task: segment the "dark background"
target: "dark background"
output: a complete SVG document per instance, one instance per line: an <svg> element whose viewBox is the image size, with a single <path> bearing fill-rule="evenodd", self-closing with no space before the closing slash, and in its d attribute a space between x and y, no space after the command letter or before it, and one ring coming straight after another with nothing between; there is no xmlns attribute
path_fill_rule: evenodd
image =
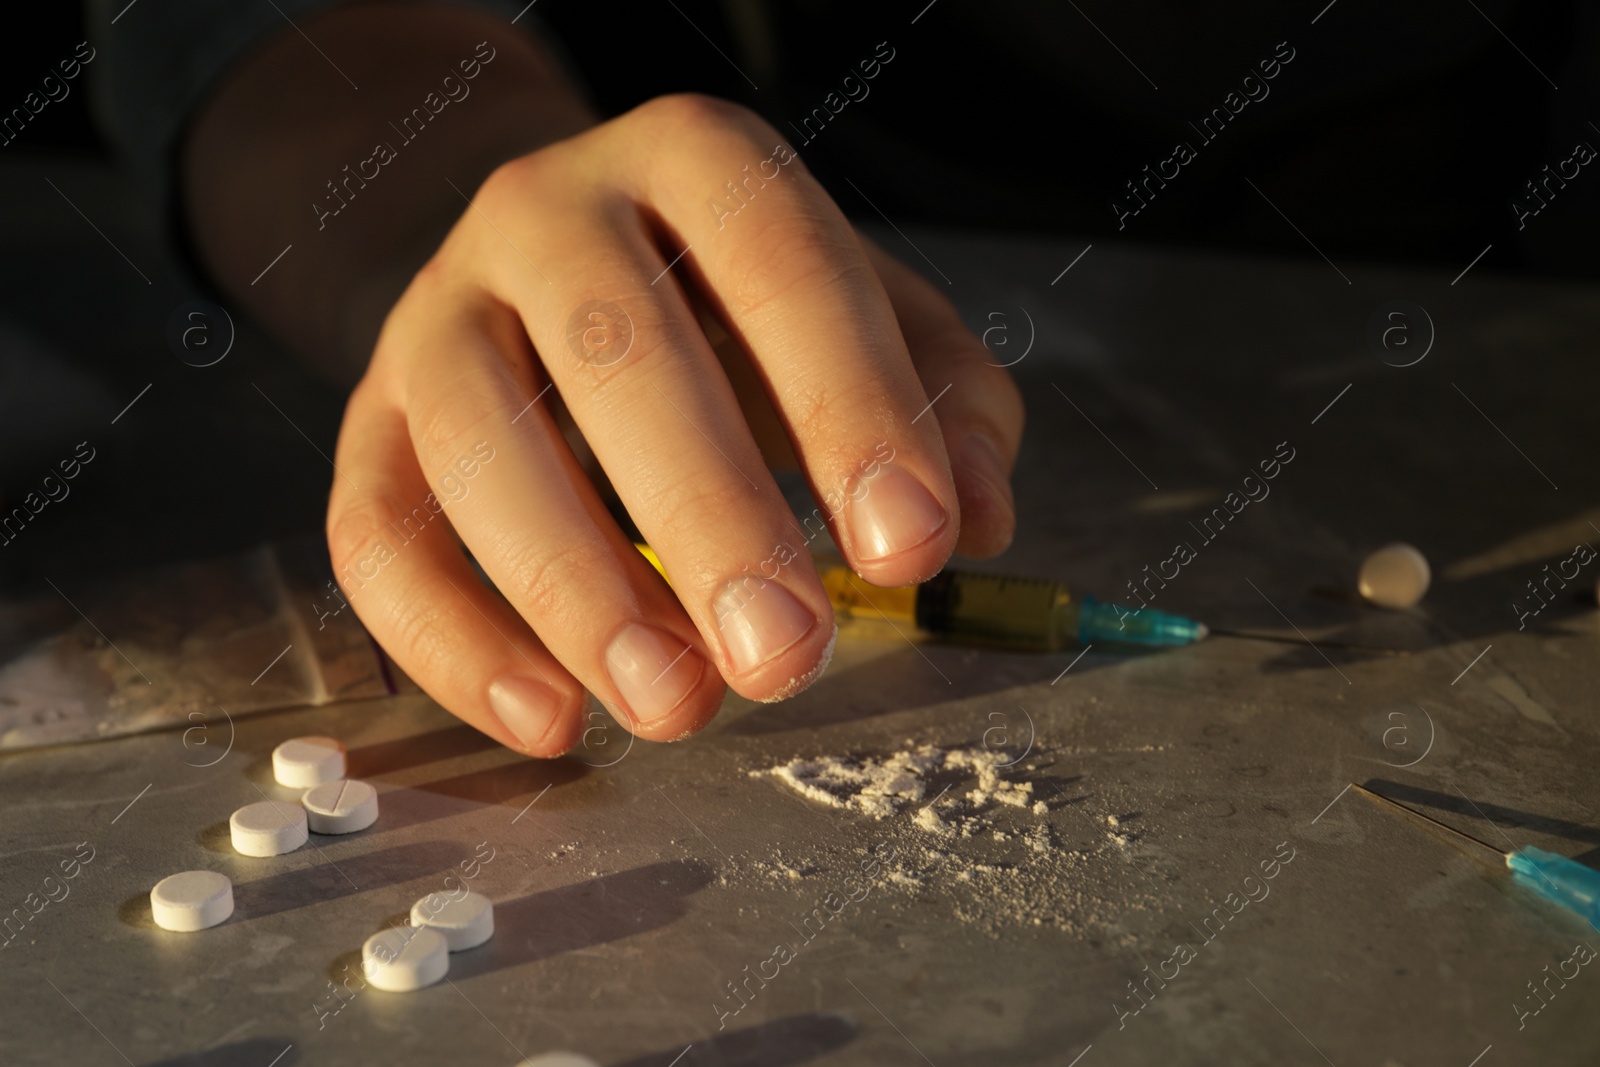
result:
<svg viewBox="0 0 1600 1067"><path fill-rule="evenodd" d="M1304 239L1243 180L1247 177L1330 256L1461 266L1492 243L1479 268L1592 277L1598 268L1588 248L1600 216L1600 180L1584 171L1520 234L1509 204L1524 182L1570 154L1576 140L1600 146L1594 127L1596 16L1574 3L1338 0L1318 16L1324 3L1206 5L1095 0L1072 5L942 0L876 5L810 0L771 4L649 3L543 0L532 11L564 43L593 96L611 114L663 92L694 90L739 100L761 111L785 134L884 40L896 51L862 102L849 104L802 153L851 214L877 214L842 180L848 176L895 222L929 222L1312 254ZM1186 124L1206 113L1283 39L1296 50L1263 101L1251 104L1120 234L1108 203L1144 166L1168 157L1177 139L1200 145ZM85 33L74 5L41 5L16 21L0 43L0 100L19 100ZM80 90L42 113L5 152L104 153Z"/></svg>
<svg viewBox="0 0 1600 1067"><path fill-rule="evenodd" d="M1509 201L1546 165L1567 158L1579 138L1600 147L1594 63L1600 15L1571 3L1421 0L1401 6L1358 0L1282 5L1240 0L1221 10L1123 0L1087 0L1061 5L942 0L860 6L825 0L721 4L688 0L540 0L534 9L605 113L618 113L658 93L696 89L752 105L786 134L884 42L895 51L861 102L849 104L800 152L849 214L865 222L981 229L990 234L1233 249L1320 261L1313 244L1337 263L1422 264L1451 279L1489 247L1472 272L1593 279L1600 203L1600 161L1584 170L1519 234ZM52 595L46 577L71 589L129 565L195 558L320 530L343 400L240 315L238 344L224 362L201 371L179 362L164 339L173 311L199 294L163 254L155 202L143 211L130 184L110 181L108 148L92 127L83 76L65 101L48 105L0 155L0 329L0 506L13 506L84 439L99 453L64 503L48 505L0 555L0 587ZM0 40L0 102L18 103L86 34L76 5L47 3L13 17ZM1215 141L1201 146L1191 128L1284 40L1296 51L1261 102L1249 104ZM1145 167L1168 157L1176 140L1189 139L1200 155L1119 233L1110 202ZM1192 323L1196 346L1208 359L1225 351L1229 327ZM151 390L114 426L111 420L149 384ZM156 277L147 287L119 251Z"/></svg>

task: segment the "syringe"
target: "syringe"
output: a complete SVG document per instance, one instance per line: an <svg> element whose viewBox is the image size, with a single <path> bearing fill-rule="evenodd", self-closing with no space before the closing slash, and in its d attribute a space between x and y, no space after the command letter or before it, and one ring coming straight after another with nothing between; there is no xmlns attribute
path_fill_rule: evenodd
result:
<svg viewBox="0 0 1600 1067"><path fill-rule="evenodd" d="M1175 614L1098 602L1091 597L1073 598L1062 584L1046 580L947 570L921 585L897 588L873 587L840 563L819 563L820 575L836 612L864 618L911 624L925 633L949 642L1028 651L1057 651L1072 644L1117 643L1155 647L1177 647L1203 639L1209 632L1204 624Z"/></svg>
<svg viewBox="0 0 1600 1067"><path fill-rule="evenodd" d="M914 627L925 635L950 642L1024 651L1056 651L1073 644L1116 643L1153 647L1176 647L1199 641L1210 633L1205 625L1177 614L1099 602L1089 596L1074 600L1063 585L1051 581L948 570L917 586L891 588L872 586L834 557L817 560L818 572L837 615ZM635 546L665 578L664 567L649 546Z"/></svg>

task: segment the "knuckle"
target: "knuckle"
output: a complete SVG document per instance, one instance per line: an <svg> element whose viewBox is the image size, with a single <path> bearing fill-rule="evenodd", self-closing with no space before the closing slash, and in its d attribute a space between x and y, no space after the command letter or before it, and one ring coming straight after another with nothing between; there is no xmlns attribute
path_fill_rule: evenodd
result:
<svg viewBox="0 0 1600 1067"><path fill-rule="evenodd" d="M577 380L564 384L566 393L573 396L586 395L592 400L607 395L632 394L629 377L614 372L640 364L652 366L673 362L674 354L692 350L704 341L696 323L653 293L632 291L618 294L607 302L620 312L620 318L601 318L608 310L600 307L589 315L599 328L609 331L614 342L628 345L623 354L599 365L614 373L582 376ZM582 359L582 353L575 348L573 354ZM573 341L581 346L587 342Z"/></svg>
<svg viewBox="0 0 1600 1067"><path fill-rule="evenodd" d="M411 310L411 305L420 302L426 302L428 295L439 292L452 275L452 268L446 257L445 251L441 248L436 250L413 274L400 298L386 313L380 333L380 340L401 328Z"/></svg>
<svg viewBox="0 0 1600 1067"><path fill-rule="evenodd" d="M348 570L359 573L361 564L369 558L391 529L389 523L408 517L412 508L392 494L382 491L368 491L345 496L335 495L328 511L325 529L331 562L336 575Z"/></svg>
<svg viewBox="0 0 1600 1067"><path fill-rule="evenodd" d="M882 406L884 396L903 391L880 378L872 377L848 386L835 386L814 391L793 417L796 437L806 443L807 466L841 480L850 477L863 461L870 461L878 441L903 440L890 425L877 423L868 413ZM838 489L838 485L824 483L823 488L830 491Z"/></svg>
<svg viewBox="0 0 1600 1067"><path fill-rule="evenodd" d="M452 464L476 442L486 438L485 430L514 405L508 400L509 390L498 389L476 376L463 375L447 389L415 392L408 397L406 416L408 427L419 461L428 475L436 474L428 467Z"/></svg>
<svg viewBox="0 0 1600 1067"><path fill-rule="evenodd" d="M527 202L530 189L536 186L547 169L545 163L547 156L535 151L506 161L496 166L480 184L472 201L480 206L493 218L497 213L490 208ZM469 205L464 210L464 214L474 214Z"/></svg>
<svg viewBox="0 0 1600 1067"><path fill-rule="evenodd" d="M437 685L441 681L454 683L463 659L463 635L473 633L472 621L462 617L460 626L440 624L449 613L441 610L440 602L430 601L418 589L399 592L388 606L384 644L409 673L416 670L419 679L425 679ZM439 688L453 690L457 685L448 684Z"/></svg>
<svg viewBox="0 0 1600 1067"><path fill-rule="evenodd" d="M837 412L846 409L840 406L844 391L837 385L820 382L810 388L795 392L785 410L798 439L810 443L810 448L816 448L816 443L830 440L838 426Z"/></svg>
<svg viewBox="0 0 1600 1067"><path fill-rule="evenodd" d="M452 293L460 287L459 259L448 238L412 275L402 292L385 313L366 373L356 389L391 397L400 395L407 376L406 369L417 349L412 340L437 317L434 309L447 305Z"/></svg>
<svg viewBox="0 0 1600 1067"><path fill-rule="evenodd" d="M595 603L593 593L595 560L604 557L605 549L586 540L573 540L557 545L520 540L516 543L500 545L498 556L509 570L517 611L537 629L540 622L578 618L594 613Z"/></svg>
<svg viewBox="0 0 1600 1067"><path fill-rule="evenodd" d="M647 102L631 113L640 120L661 128L668 133L700 133L721 130L764 137L770 126L752 110L736 103L702 93L683 92L662 95Z"/></svg>
<svg viewBox="0 0 1600 1067"><path fill-rule="evenodd" d="M574 139L555 142L537 150L504 161L495 166L480 183L470 199L463 203L458 217L476 238L503 244L504 240L497 229L505 231L516 241L516 229L529 224L533 212L542 212L540 218L545 221L586 201L595 185L581 177L590 170L581 164L587 142L583 134Z"/></svg>
<svg viewBox="0 0 1600 1067"><path fill-rule="evenodd" d="M493 637L473 608L446 586L441 590L435 582L418 583L411 589L396 591L384 605L383 645L408 674L441 703L457 711L472 704L472 695L483 683L476 669L474 644Z"/></svg>
<svg viewBox="0 0 1600 1067"><path fill-rule="evenodd" d="M646 510L663 529L677 531L703 531L750 513L751 499L749 488L742 479L731 472L724 476L727 466L723 463L721 469L692 469L685 472L685 476L661 488L646 504Z"/></svg>
<svg viewBox="0 0 1600 1067"><path fill-rule="evenodd" d="M464 203L459 198L455 225L435 258L451 267L449 274L484 277L490 264L497 264L509 254L525 265L524 242L586 208L601 183L587 183L577 176L588 169L574 162L580 151L567 142L559 142L495 165Z"/></svg>
<svg viewBox="0 0 1600 1067"><path fill-rule="evenodd" d="M788 295L802 296L826 291L834 299L846 302L845 309L865 311L874 298L881 300L881 285L847 227L819 213L802 208L783 211L734 247L730 254L735 300L749 314Z"/></svg>

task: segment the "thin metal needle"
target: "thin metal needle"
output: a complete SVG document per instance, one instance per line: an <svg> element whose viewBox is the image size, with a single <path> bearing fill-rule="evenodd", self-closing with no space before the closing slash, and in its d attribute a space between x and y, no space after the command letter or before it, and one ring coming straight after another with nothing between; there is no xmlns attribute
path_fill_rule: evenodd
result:
<svg viewBox="0 0 1600 1067"><path fill-rule="evenodd" d="M1305 641L1285 635L1208 626L1210 636L1215 636L1282 643L1303 647ZM1408 650L1365 645L1343 642L1323 640L1319 643L1323 647L1358 652L1398 656L1411 654Z"/></svg>
<svg viewBox="0 0 1600 1067"><path fill-rule="evenodd" d="M1503 850L1427 816L1407 806L1365 788L1352 782L1351 787L1368 798L1393 809L1423 826L1424 829L1443 832L1450 840L1469 843L1493 853L1498 857L1497 865L1502 865L1507 855Z"/></svg>

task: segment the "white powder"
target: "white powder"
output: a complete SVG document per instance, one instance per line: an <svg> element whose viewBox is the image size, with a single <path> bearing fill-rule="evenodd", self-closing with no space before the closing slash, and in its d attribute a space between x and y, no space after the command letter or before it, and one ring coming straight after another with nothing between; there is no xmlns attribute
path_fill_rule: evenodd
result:
<svg viewBox="0 0 1600 1067"><path fill-rule="evenodd" d="M968 799L979 805L992 801L1018 807L1028 807L1032 800L1032 783L1006 780L1000 777L1000 772L1009 767L1016 757L1008 759L1005 752L989 748L958 748L945 752L945 767L970 769L978 776L977 787L968 794Z"/></svg>
<svg viewBox="0 0 1600 1067"><path fill-rule="evenodd" d="M859 828L878 842L893 841L898 851L880 875L886 906L898 910L943 907L954 921L994 938L1013 936L1019 928L1049 928L1079 937L1104 937L1119 945L1134 943L1120 926L1129 910L1146 910L1160 903L1127 864L1135 840L1128 817L1092 815L1092 829L1080 815L1062 816L1059 831L1049 823L1055 809L1075 811L1060 782L1045 771L1069 750L1035 748L1028 759L979 744L944 748L907 739L901 749L880 755L820 756L749 772L752 777L774 777L801 795L830 808L876 820ZM824 872L856 871L865 849L843 842L818 842L806 860L780 853L776 864L756 864L766 885L792 892ZM1095 801L1101 810L1131 810L1131 800L1102 785ZM1053 799L1035 798L1036 789Z"/></svg>
<svg viewBox="0 0 1600 1067"><path fill-rule="evenodd" d="M918 812L912 821L916 826L929 832L945 835L953 835L956 831L934 812L934 805L929 805Z"/></svg>
<svg viewBox="0 0 1600 1067"><path fill-rule="evenodd" d="M751 772L752 776L768 774L776 777L807 798L832 807L851 809L879 820L922 800L926 790L924 775L943 764L945 755L934 746L925 745L913 751L902 751L883 759L840 757L824 757L813 760L798 759L766 771Z"/></svg>
<svg viewBox="0 0 1600 1067"><path fill-rule="evenodd" d="M1031 803L1031 783L1022 783L1018 785L1011 783L1006 783L1014 787L992 794L993 799L1000 803L1020 808L1029 808Z"/></svg>
<svg viewBox="0 0 1600 1067"><path fill-rule="evenodd" d="M764 703L775 703L793 697L806 689L826 672L833 656L838 635L838 627L835 623L830 637L815 667L804 675L792 678L773 695L763 700Z"/></svg>
<svg viewBox="0 0 1600 1067"><path fill-rule="evenodd" d="M881 758L840 756L800 759L763 771L751 772L752 776L772 775L805 797L835 808L849 809L880 820L916 805L922 805L911 820L916 827L932 834L968 838L991 827L983 813L1000 804L1041 816L1049 810L1033 797L1033 783L1002 777L1019 759L1001 750L981 746L946 748L923 744ZM924 805L933 785L950 780Z"/></svg>

